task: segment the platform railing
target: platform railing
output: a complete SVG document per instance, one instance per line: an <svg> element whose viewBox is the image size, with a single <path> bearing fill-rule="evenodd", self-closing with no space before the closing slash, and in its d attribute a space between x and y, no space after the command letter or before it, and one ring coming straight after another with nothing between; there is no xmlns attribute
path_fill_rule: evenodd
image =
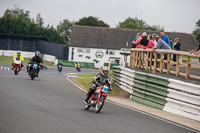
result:
<svg viewBox="0 0 200 133"><path fill-rule="evenodd" d="M188 52L172 50L156 49L153 53L153 50L151 49L139 49L133 48L128 50L132 51L130 53L130 67L133 68L137 68L144 69L147 71L151 72L153 71L154 73L158 72L162 73L165 72L168 74L174 74L177 76L185 76L185 79L192 78L196 79L200 79L200 76L190 74L190 68L198 69L200 74L200 65L196 64L191 64L191 57L193 57L200 58L200 56L198 55L191 54ZM179 58L182 57L185 56L187 60L186 59L186 63L181 62L180 63ZM174 54L176 55L176 62L175 62L171 59L171 55ZM179 68L181 66L185 67L185 72L180 72ZM170 69L171 65L176 65L176 70L174 71ZM167 63L167 67L165 68L163 67L163 63ZM167 55L167 59L165 61L163 55ZM160 58L158 58L158 54L160 54ZM154 62L153 64L152 66L152 62Z"/></svg>

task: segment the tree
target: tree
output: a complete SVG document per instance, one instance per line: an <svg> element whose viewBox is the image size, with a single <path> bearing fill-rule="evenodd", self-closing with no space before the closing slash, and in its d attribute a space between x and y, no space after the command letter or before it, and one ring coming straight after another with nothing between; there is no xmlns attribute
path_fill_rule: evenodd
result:
<svg viewBox="0 0 200 133"><path fill-rule="evenodd" d="M89 26L104 27L108 27L110 26L101 20L99 20L99 18L91 16L87 17L84 17L80 19L79 20L79 21L75 23L76 25Z"/></svg>
<svg viewBox="0 0 200 133"><path fill-rule="evenodd" d="M196 23L196 28L193 32L193 34L195 38L199 43L200 39L200 18Z"/></svg>
<svg viewBox="0 0 200 133"><path fill-rule="evenodd" d="M36 16L36 24L37 24L41 27L42 27L44 23L43 18L42 18L40 13L39 12Z"/></svg>
<svg viewBox="0 0 200 133"><path fill-rule="evenodd" d="M62 21L58 24L60 25L57 25L57 31L64 37L68 44L69 42L69 38L72 28L72 26L74 22L70 22L70 21L66 19Z"/></svg>
<svg viewBox="0 0 200 133"><path fill-rule="evenodd" d="M115 27L120 28L134 29L143 30L148 30L159 31L164 30L164 29L163 25L162 27L159 25L155 25L151 26L149 25L144 21L142 20L144 19L138 19L137 17L135 18L129 18L131 17L128 18L124 21L123 22L119 22L119 24Z"/></svg>
<svg viewBox="0 0 200 133"><path fill-rule="evenodd" d="M23 9L19 9L21 8L15 6L13 9L7 9L4 14L3 17L0 17L0 33L12 34L17 35L23 35L40 36L44 36L48 38L51 41L55 43L60 43L67 44L67 41L64 36L63 36L57 31L58 30L52 27L54 26L46 26L48 27L43 26L44 23L43 18L42 18L40 13L37 14L36 21L33 20L35 19L31 19L29 15L30 12L28 11L24 11Z"/></svg>

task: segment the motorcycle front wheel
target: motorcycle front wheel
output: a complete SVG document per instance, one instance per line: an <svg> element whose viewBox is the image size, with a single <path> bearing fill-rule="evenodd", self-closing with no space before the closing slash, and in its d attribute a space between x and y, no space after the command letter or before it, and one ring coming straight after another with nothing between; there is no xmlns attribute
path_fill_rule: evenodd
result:
<svg viewBox="0 0 200 133"><path fill-rule="evenodd" d="M99 113L103 106L106 98L106 96L101 96L99 102L95 107L95 112L98 113Z"/></svg>
<svg viewBox="0 0 200 133"><path fill-rule="evenodd" d="M18 69L19 68L15 67L15 75L18 75Z"/></svg>

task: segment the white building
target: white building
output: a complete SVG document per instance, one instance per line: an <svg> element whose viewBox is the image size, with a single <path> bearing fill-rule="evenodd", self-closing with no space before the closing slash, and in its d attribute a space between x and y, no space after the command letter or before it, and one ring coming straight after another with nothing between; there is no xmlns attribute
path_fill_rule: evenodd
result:
<svg viewBox="0 0 200 133"><path fill-rule="evenodd" d="M121 48L125 48L127 45L129 49L130 47L130 41L131 37L129 35L129 40L119 38L120 35L121 29L120 32L115 32L120 30L118 29L102 28L94 27L82 26L78 26L74 25L72 30L70 42L68 60L70 61L83 62L95 63L95 68L99 68L105 65L103 64L108 62L110 59L111 63L118 64L123 64L124 62L124 56L120 54L121 50ZM130 59L128 55L128 63ZM129 42L129 46L128 45Z"/></svg>

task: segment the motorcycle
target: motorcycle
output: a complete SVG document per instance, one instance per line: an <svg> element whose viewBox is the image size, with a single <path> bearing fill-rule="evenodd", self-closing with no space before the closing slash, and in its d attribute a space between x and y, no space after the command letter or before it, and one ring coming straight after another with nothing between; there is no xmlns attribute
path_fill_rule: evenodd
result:
<svg viewBox="0 0 200 133"><path fill-rule="evenodd" d="M96 90L95 91L95 92L90 98L88 101L88 102L89 103L84 105L85 110L88 110L91 106L95 108L95 112L98 113L100 112L104 104L105 100L107 96L108 87L104 85L105 86L98 86ZM88 96L88 93L87 94Z"/></svg>
<svg viewBox="0 0 200 133"><path fill-rule="evenodd" d="M33 80L37 75L38 68L37 70L38 66L39 68L38 64L34 63L33 66L33 67L30 74L31 80Z"/></svg>
<svg viewBox="0 0 200 133"><path fill-rule="evenodd" d="M77 65L76 70L79 72L81 72L81 68L80 65Z"/></svg>
<svg viewBox="0 0 200 133"><path fill-rule="evenodd" d="M21 63L22 63L20 58L16 58L13 63L13 70L15 75L19 75L18 74L21 69Z"/></svg>
<svg viewBox="0 0 200 133"><path fill-rule="evenodd" d="M59 73L62 72L62 65L58 65L58 69Z"/></svg>

